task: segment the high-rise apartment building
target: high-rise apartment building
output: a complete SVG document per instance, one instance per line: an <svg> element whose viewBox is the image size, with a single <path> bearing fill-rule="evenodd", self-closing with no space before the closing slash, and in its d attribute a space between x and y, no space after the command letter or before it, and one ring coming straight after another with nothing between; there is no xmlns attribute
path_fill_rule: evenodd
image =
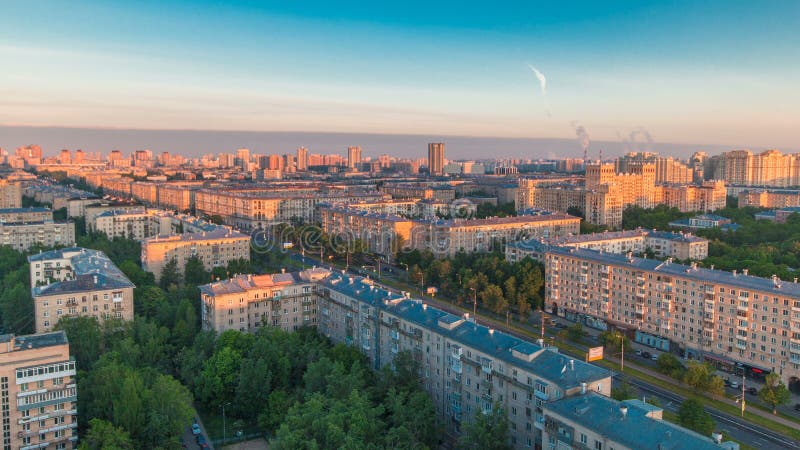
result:
<svg viewBox="0 0 800 450"><path fill-rule="evenodd" d="M60 164L71 164L71 153L69 149L62 149L60 153L59 160Z"/></svg>
<svg viewBox="0 0 800 450"><path fill-rule="evenodd" d="M428 143L428 167L430 175L444 175L445 143Z"/></svg>
<svg viewBox="0 0 800 450"><path fill-rule="evenodd" d="M309 163L308 154L308 149L304 147L299 147L297 150L297 171L307 171Z"/></svg>
<svg viewBox="0 0 800 450"><path fill-rule="evenodd" d="M347 167L354 170L358 170L360 168L361 160L361 146L349 146L348 149L348 154Z"/></svg>
<svg viewBox="0 0 800 450"><path fill-rule="evenodd" d="M62 450L75 448L78 438L76 369L74 360L70 357L68 340L64 331L23 336L0 335L0 401L2 405L3 449L33 449L44 448Z"/></svg>
<svg viewBox="0 0 800 450"><path fill-rule="evenodd" d="M248 171L251 159L250 154L250 150L246 148L239 148L236 152L235 162L234 162L237 167L244 171Z"/></svg>

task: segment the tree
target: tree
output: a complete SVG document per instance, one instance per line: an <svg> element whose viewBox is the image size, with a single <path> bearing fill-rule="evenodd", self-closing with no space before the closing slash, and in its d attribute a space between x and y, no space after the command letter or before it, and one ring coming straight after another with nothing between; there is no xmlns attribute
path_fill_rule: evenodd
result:
<svg viewBox="0 0 800 450"><path fill-rule="evenodd" d="M611 397L615 399L620 401L630 399L636 397L631 386L628 382L623 380L617 387L612 387Z"/></svg>
<svg viewBox="0 0 800 450"><path fill-rule="evenodd" d="M586 333L584 332L581 324L577 323L567 328L567 333L568 339L575 342L580 341L584 337Z"/></svg>
<svg viewBox="0 0 800 450"><path fill-rule="evenodd" d="M713 431L715 427L715 423L709 414L705 411L702 403L698 399L691 398L684 401L681 405L678 412L678 420L679 424L694 431L706 436L710 435Z"/></svg>
<svg viewBox="0 0 800 450"><path fill-rule="evenodd" d="M791 399L791 394L777 373L772 372L766 375L764 387L759 392L759 398L772 407L773 414L777 414L777 406L787 403Z"/></svg>
<svg viewBox="0 0 800 450"><path fill-rule="evenodd" d="M507 450L512 448L508 443L508 430L509 426L506 412L501 408L499 404L495 404L491 411L487 415L479 410L476 413L474 419L463 426L463 432L457 442L456 447L461 450L475 449L488 450Z"/></svg>
<svg viewBox="0 0 800 450"><path fill-rule="evenodd" d="M721 378L714 374L713 367L706 363L702 363L691 361L684 374L684 382L691 387L697 392L707 392L713 395L721 395L724 385Z"/></svg>
<svg viewBox="0 0 800 450"><path fill-rule="evenodd" d="M197 256L191 256L186 262L184 272L184 281L187 285L192 286L202 285L208 283L210 280L209 272L206 271L202 260Z"/></svg>
<svg viewBox="0 0 800 450"><path fill-rule="evenodd" d="M658 357L657 364L657 368L661 373L666 374L672 376L676 378L681 378L684 367L683 366L676 356L670 353L663 353Z"/></svg>
<svg viewBox="0 0 800 450"><path fill-rule="evenodd" d="M56 324L55 329L65 331L70 345L70 353L75 359L78 370L88 370L99 358L103 350L103 336L100 325L95 317L83 316L69 318L63 318Z"/></svg>
<svg viewBox="0 0 800 450"><path fill-rule="evenodd" d="M85 437L81 439L80 450L134 450L135 446L127 431L120 427L116 427L110 422L100 419L95 418L89 421L89 430Z"/></svg>
<svg viewBox="0 0 800 450"><path fill-rule="evenodd" d="M180 284L181 280L180 271L179 273L177 259L173 257L171 260L166 263L162 270L159 285L162 289L167 290L172 286L176 286Z"/></svg>

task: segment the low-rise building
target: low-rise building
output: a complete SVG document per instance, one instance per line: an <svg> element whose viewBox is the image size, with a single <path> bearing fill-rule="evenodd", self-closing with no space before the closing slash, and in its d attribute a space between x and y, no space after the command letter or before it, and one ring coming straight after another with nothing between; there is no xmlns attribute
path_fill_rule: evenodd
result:
<svg viewBox="0 0 800 450"><path fill-rule="evenodd" d="M738 193L738 207L742 208L749 206L767 208L800 207L800 190L780 189L746 189Z"/></svg>
<svg viewBox="0 0 800 450"><path fill-rule="evenodd" d="M0 178L0 208L20 208L22 205L22 190L20 182L11 180L4 178Z"/></svg>
<svg viewBox="0 0 800 450"><path fill-rule="evenodd" d="M721 216L713 214L703 214L686 219L681 219L673 221L668 224L670 227L686 229L698 229L719 228L723 230L736 230L739 226L738 224L732 223L731 219Z"/></svg>
<svg viewBox="0 0 800 450"><path fill-rule="evenodd" d="M739 446L736 442L722 442L722 435L716 432L711 436L704 436L695 432L663 420L663 409L636 399L619 401L587 391L585 395L573 396L543 405L544 422L543 449L554 450L590 449L603 450L609 449L620 450L663 449L678 450L738 450Z"/></svg>
<svg viewBox="0 0 800 450"><path fill-rule="evenodd" d="M50 331L60 319L67 317L84 316L95 317L101 322L113 318L125 320L133 320L133 284L118 267L101 251L76 247L71 247L28 256L30 267L31 288L34 304L34 320L37 333Z"/></svg>
<svg viewBox="0 0 800 450"><path fill-rule="evenodd" d="M71 222L56 222L49 220L50 221L19 223L0 223L0 245L6 245L18 251L25 251L36 245L47 247L70 246L75 245L75 224Z"/></svg>
<svg viewBox="0 0 800 450"><path fill-rule="evenodd" d="M70 356L68 339L63 331L22 336L0 335L0 377L2 388L0 399L3 406L3 449L33 449L37 448L70 449L75 448L78 438L76 366L74 359Z"/></svg>
<svg viewBox="0 0 800 450"><path fill-rule="evenodd" d="M142 265L144 270L152 272L159 280L164 267L170 260L175 259L179 268L183 268L191 257L196 256L201 259L206 270L210 270L216 267L224 267L231 261L241 259L250 260L250 236L232 230L226 227L220 227L214 230L206 232L186 233L180 235L160 236L145 239L142 244Z"/></svg>

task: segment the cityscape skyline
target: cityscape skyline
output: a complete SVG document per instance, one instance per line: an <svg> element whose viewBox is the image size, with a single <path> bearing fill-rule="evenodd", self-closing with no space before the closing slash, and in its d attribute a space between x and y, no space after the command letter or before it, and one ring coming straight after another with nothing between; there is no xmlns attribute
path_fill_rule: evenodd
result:
<svg viewBox="0 0 800 450"><path fill-rule="evenodd" d="M489 12L471 5L375 6L356 2L340 5L231 4L202 7L178 1L132 7L88 1L70 4L11 2L5 6L0 33L0 57L12 61L0 75L0 124L96 128L351 132L529 138L567 138L574 137L573 120L583 124L594 139L612 141L643 125L658 141L749 147L796 148L793 127L800 115L797 89L793 89L799 63L785 57L799 42L791 27L800 12L796 2L776 2L768 9L742 2L692 2L595 5L587 3L569 12L532 3ZM529 65L537 68L542 78L531 72Z"/></svg>

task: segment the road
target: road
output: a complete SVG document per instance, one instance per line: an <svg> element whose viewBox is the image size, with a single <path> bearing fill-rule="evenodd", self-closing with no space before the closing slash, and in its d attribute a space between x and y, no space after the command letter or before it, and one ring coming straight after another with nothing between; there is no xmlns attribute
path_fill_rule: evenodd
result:
<svg viewBox="0 0 800 450"><path fill-rule="evenodd" d="M718 424L716 430L724 433L728 436L746 445L763 450L800 449L800 442L788 438L780 434L743 421L739 418L707 407L706 410ZM681 396L625 375L625 380L632 386L639 390L642 395L658 398L662 406L666 410L677 413L679 406L685 399ZM620 379L619 375L614 379Z"/></svg>
<svg viewBox="0 0 800 450"><path fill-rule="evenodd" d="M746 445L762 450L800 449L800 442L787 437L780 434L730 415L711 408L706 408L707 412L713 417L717 424L717 431L723 432L728 436ZM655 396L660 399L663 409L676 413L680 404L686 399L683 397L641 380L624 375L629 384L639 390L642 395ZM433 298L425 297L425 301L441 309L456 315L461 315L465 312L451 303ZM502 321L491 320L492 327L525 340L530 340L531 338L506 327ZM292 258L303 263L308 266L315 265L320 266L319 260L294 254ZM547 327L546 332L546 337L552 337L557 330ZM527 325L533 330L539 330L538 325L534 327L532 322ZM479 322L487 323L488 319L484 317L478 317ZM396 291L396 289L386 286L389 290ZM614 378L619 379L619 373Z"/></svg>

